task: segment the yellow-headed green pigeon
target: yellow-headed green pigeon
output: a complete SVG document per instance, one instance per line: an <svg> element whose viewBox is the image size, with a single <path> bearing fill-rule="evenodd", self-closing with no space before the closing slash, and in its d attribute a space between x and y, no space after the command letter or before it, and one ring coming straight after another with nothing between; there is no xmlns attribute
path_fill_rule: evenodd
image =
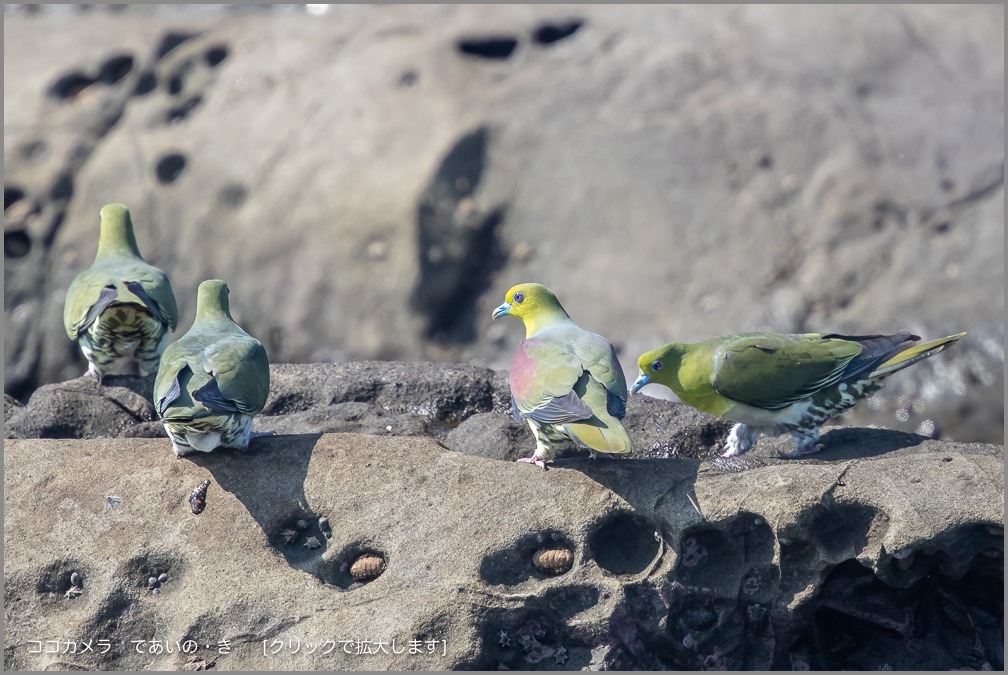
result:
<svg viewBox="0 0 1008 675"><path fill-rule="evenodd" d="M91 267L78 275L69 286L64 305L64 324L67 335L78 343L89 364L87 374L97 379L99 384L109 365L115 362L135 360L145 376L156 372L160 358L168 341L168 331L176 328L178 315L175 298L168 279L163 271L145 262L139 252L128 208L120 204L108 204L101 209L97 256Z"/></svg>
<svg viewBox="0 0 1008 675"><path fill-rule="evenodd" d="M819 425L882 388L882 378L940 352L966 334L962 333L918 344L914 343L921 338L905 330L892 335L869 335L749 333L717 337L695 343L671 343L642 354L638 359L639 375L631 388L634 393L652 381L668 386L683 402L705 412L736 422L728 436L723 457L737 456L753 447L760 433L772 436L790 432L796 442L795 450L785 456L799 456L820 451Z"/></svg>
<svg viewBox="0 0 1008 675"><path fill-rule="evenodd" d="M534 455L517 461L538 464L543 470L555 454L557 444L572 441L593 453L627 453L631 451L631 442L620 421L625 415L627 395L626 381L613 347L604 337L581 329L572 320L551 291L541 284L527 283L514 286L506 293L505 302L493 310L493 319L509 314L523 320L527 334L516 350L509 375L513 415L516 421L527 420L537 441Z"/></svg>
<svg viewBox="0 0 1008 675"><path fill-rule="evenodd" d="M196 317L189 331L165 350L154 386L155 407L172 442L176 457L194 451L209 452L219 446L246 449L252 436L251 428L254 415L261 411L267 399L270 381L268 358L262 344L239 327L230 314L227 285L221 280L206 280L198 287Z"/></svg>

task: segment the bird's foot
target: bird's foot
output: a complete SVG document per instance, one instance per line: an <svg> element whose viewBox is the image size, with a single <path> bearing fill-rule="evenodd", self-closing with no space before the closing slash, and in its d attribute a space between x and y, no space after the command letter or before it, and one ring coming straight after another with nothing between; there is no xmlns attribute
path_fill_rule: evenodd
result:
<svg viewBox="0 0 1008 675"><path fill-rule="evenodd" d="M521 463L527 463L534 464L538 466L544 471L548 470L547 466L547 462L541 458L534 455L533 456L521 458L517 459L516 462Z"/></svg>
<svg viewBox="0 0 1008 675"><path fill-rule="evenodd" d="M777 457L784 458L794 458L814 454L822 450L825 446L821 443L814 443L812 444L799 444L792 452L779 452Z"/></svg>
<svg viewBox="0 0 1008 675"><path fill-rule="evenodd" d="M95 380L96 384L99 389L102 387L102 380L103 374L96 366L93 362L89 362L88 368L84 375L85 376Z"/></svg>
<svg viewBox="0 0 1008 675"><path fill-rule="evenodd" d="M733 426L726 440L724 447L725 452L721 454L721 458L731 458L742 454L748 451L755 443L759 434L758 430L744 424L738 423Z"/></svg>

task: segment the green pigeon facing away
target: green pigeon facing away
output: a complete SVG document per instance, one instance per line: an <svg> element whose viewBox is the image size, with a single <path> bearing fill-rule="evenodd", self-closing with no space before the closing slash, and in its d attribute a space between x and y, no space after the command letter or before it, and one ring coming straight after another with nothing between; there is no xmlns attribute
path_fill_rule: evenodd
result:
<svg viewBox="0 0 1008 675"><path fill-rule="evenodd" d="M101 209L97 256L91 267L78 275L68 288L64 309L64 327L71 340L76 340L89 364L87 374L97 379L99 383L111 364L135 360L145 375L154 374L168 340L168 331L176 329L178 316L175 298L168 279L163 271L145 262L139 252L129 211L122 204L108 204Z"/></svg>
<svg viewBox="0 0 1008 675"><path fill-rule="evenodd" d="M221 446L245 450L252 436L251 428L254 415L262 410L268 397L270 380L268 359L262 344L239 327L230 314L227 285L221 280L206 280L198 288L196 317L190 330L165 350L154 386L155 407L172 442L176 457L194 451L209 452Z"/></svg>
<svg viewBox="0 0 1008 675"><path fill-rule="evenodd" d="M818 441L820 425L881 388L884 377L940 352L966 334L962 333L918 344L914 343L921 338L905 330L892 335L847 336L843 335L750 333L717 337L695 343L671 343L642 354L638 360L640 374L631 388L634 393L650 382L668 385L683 402L705 412L736 422L728 437L722 457L741 455L754 445L760 433L768 435L791 434L797 443L790 457L810 454L823 449Z"/></svg>
<svg viewBox="0 0 1008 675"><path fill-rule="evenodd" d="M493 310L493 319L509 314L523 320L527 336L516 349L509 375L512 398L512 413L516 421L527 420L537 441L533 456L517 460L536 464L545 470L547 462L554 457L557 445L570 441L595 453L627 453L631 451L631 442L620 422L625 415L627 395L626 381L612 345L602 336L582 330L571 319L552 292L541 284L527 283L514 286L506 293L505 302Z"/></svg>

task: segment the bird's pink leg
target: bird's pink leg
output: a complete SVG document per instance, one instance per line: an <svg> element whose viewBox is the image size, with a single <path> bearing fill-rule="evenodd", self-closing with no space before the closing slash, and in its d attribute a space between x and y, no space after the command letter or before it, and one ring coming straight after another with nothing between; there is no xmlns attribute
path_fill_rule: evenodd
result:
<svg viewBox="0 0 1008 675"><path fill-rule="evenodd" d="M535 455L531 456L517 459L516 462L521 463L528 463L535 464L540 467L541 467L544 472L548 470L546 461Z"/></svg>

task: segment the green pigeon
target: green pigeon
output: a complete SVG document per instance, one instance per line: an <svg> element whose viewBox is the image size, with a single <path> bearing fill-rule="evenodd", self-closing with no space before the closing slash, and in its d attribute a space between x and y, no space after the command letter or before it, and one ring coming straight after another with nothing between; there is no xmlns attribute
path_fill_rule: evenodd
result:
<svg viewBox="0 0 1008 675"><path fill-rule="evenodd" d="M251 430L253 416L263 409L269 393L270 378L268 358L262 344L237 325L230 314L227 285L222 280L208 280L201 283L198 289L195 321L189 331L165 349L154 387L155 407L172 442L176 457L194 451L209 452L220 446L245 450L254 435Z"/></svg>
<svg viewBox="0 0 1008 675"><path fill-rule="evenodd" d="M570 441L595 453L627 453L631 451L631 441L620 422L625 417L627 394L626 381L612 344L602 336L581 329L571 319L552 292L546 286L535 283L514 285L506 294L505 301L493 311L492 318L510 315L523 320L527 336L517 347L509 374L513 417L516 421L527 420L537 441L533 456L517 461L538 464L543 470L555 454L557 445Z"/></svg>
<svg viewBox="0 0 1008 675"><path fill-rule="evenodd" d="M89 364L87 374L99 382L112 364L135 361L145 376L156 372L160 358L168 342L168 331L176 329L178 316L175 298L167 276L163 271L145 262L138 248L129 211L123 204L108 204L100 210L98 250L94 263L72 281L67 292L64 309L64 326L69 339L77 341Z"/></svg>
<svg viewBox="0 0 1008 675"><path fill-rule="evenodd" d="M892 335L870 335L747 333L717 337L694 343L671 343L642 354L638 359L639 375L630 390L634 393L652 381L669 387L683 402L702 411L736 422L728 437L722 457L733 457L751 449L761 433L772 436L790 432L797 444L794 451L785 455L791 457L814 453L823 448L818 442L820 425L881 388L884 377L940 352L966 334L962 333L917 344L919 337L905 330Z"/></svg>

